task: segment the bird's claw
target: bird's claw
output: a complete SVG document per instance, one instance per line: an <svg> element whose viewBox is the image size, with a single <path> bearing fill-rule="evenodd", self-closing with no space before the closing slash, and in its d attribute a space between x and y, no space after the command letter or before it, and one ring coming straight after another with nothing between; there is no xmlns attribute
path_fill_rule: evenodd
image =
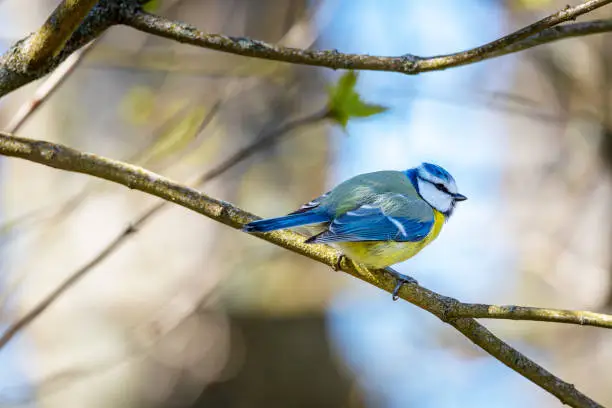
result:
<svg viewBox="0 0 612 408"><path fill-rule="evenodd" d="M389 271L392 276L396 279L396 285L392 293L392 297L393 301L399 300L399 292L404 284L418 285L418 281L415 279L409 276L401 274L395 271Z"/></svg>
<svg viewBox="0 0 612 408"><path fill-rule="evenodd" d="M344 254L340 254L337 259L335 263L332 267L333 270L337 272L341 270L341 265L343 260L347 258L346 257Z"/></svg>

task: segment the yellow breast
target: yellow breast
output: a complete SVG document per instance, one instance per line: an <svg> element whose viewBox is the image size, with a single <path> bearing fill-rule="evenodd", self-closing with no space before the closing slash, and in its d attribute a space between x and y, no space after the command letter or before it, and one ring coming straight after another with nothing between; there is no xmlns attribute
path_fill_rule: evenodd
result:
<svg viewBox="0 0 612 408"><path fill-rule="evenodd" d="M430 232L423 240L416 242L373 241L371 242L345 242L334 245L339 249L348 257L358 262L373 268L382 268L407 260L415 255L436 238L439 234L445 221L445 216L440 212L434 209L434 223Z"/></svg>

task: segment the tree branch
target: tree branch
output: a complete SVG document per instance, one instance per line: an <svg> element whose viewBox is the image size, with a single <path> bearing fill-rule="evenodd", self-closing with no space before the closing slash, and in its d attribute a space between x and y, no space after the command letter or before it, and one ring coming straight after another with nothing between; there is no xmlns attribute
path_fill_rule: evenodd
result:
<svg viewBox="0 0 612 408"><path fill-rule="evenodd" d="M516 32L494 41L466 51L431 57L422 57L409 54L393 57L341 53L335 50L313 50L285 47L243 37L233 37L217 34L207 34L189 25L143 12L141 6L147 0L99 0L75 30L73 24L93 0L65 0L54 14L69 22L67 29L56 32L44 28L54 23L53 15L39 31L17 42L0 59L0 98L20 87L49 73L71 54L100 35L106 29L117 24L124 24L144 32L197 46L240 55L285 62L339 69L372 70L414 74L445 69L469 64L520 51L550 42L568 38L612 31L612 20L600 20L554 27L557 25L604 6L612 0L590 0L573 7L568 7ZM55 33L46 41L50 46L48 51L37 44L51 32ZM72 10L76 13L65 13Z"/></svg>
<svg viewBox="0 0 612 408"><path fill-rule="evenodd" d="M93 47L95 40L72 54L54 71L46 79L35 91L32 98L22 104L7 126L6 131L9 133L16 133L26 121L59 87L70 75L76 68L85 56Z"/></svg>
<svg viewBox="0 0 612 408"><path fill-rule="evenodd" d="M593 20L586 22L576 23L557 26L549 28L531 36L515 44L509 46L495 53L491 54L491 57L496 57L522 51L540 45L560 40L596 34L608 33L612 31L612 19L607 19L603 20Z"/></svg>
<svg viewBox="0 0 612 408"><path fill-rule="evenodd" d="M17 42L0 57L0 97L30 82L40 78L52 71L63 61L74 52L100 36L106 29L120 21L122 13L132 13L141 6L138 0L65 0L55 11L42 28L38 31ZM75 29L74 23L82 23ZM49 49L41 45L49 45ZM57 31L52 28L59 27Z"/></svg>
<svg viewBox="0 0 612 408"><path fill-rule="evenodd" d="M174 21L139 10L126 14L123 24L154 35L201 47L244 56L337 69L371 70L415 74L465 65L533 47L538 45L568 37L597 33L612 30L612 21L598 21L591 25L584 23L552 29L556 25L568 21L608 4L611 0L590 0L575 6L566 8L541 20L506 36L481 46L458 53L429 57L421 57L408 54L396 57L373 56L361 54L346 54L333 50L312 50L283 47L244 37L231 37L226 35L205 33L190 25Z"/></svg>
<svg viewBox="0 0 612 408"><path fill-rule="evenodd" d="M583 311L564 310L518 306L510 305L502 306L482 304L457 303L445 316L450 319L468 317L477 318L519 320L552 322L590 326L612 329L612 315Z"/></svg>
<svg viewBox="0 0 612 408"><path fill-rule="evenodd" d="M0 154L24 159L59 169L86 174L124 185L156 196L197 212L233 228L239 229L246 223L258 218L230 204L205 195L197 191L139 167L88 153L81 152L59 144L15 137L0 132ZM506 365L557 397L562 402L574 407L602 407L599 404L580 392L572 385L558 378L498 338L472 318L460 318L452 317L452 311L461 303L454 299L444 296L418 285L404 285L397 294L402 298L431 313L454 327L481 348ZM337 251L325 245L314 245L304 244L304 237L288 230L257 235L262 239L332 267L339 264L341 270L390 293L394 290L396 280L384 270L373 270L363 275L357 270L352 262L343 257L340 259Z"/></svg>
<svg viewBox="0 0 612 408"><path fill-rule="evenodd" d="M22 45L24 67L29 70L36 70L43 66L51 59L57 56L60 51L64 48L65 44L98 1L99 0L63 0L49 17L42 27L28 38Z"/></svg>

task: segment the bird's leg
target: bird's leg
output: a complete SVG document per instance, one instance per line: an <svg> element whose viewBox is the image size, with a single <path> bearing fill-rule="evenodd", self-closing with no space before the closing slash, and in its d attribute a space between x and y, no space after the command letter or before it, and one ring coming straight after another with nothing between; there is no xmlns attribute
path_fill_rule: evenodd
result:
<svg viewBox="0 0 612 408"><path fill-rule="evenodd" d="M352 265L356 272L360 275L367 276L371 279L375 281L377 280L376 276L372 274L372 273L366 266L354 261L350 258L343 254L340 254L335 264L332 268L336 271L341 270L341 264L343 260Z"/></svg>
<svg viewBox="0 0 612 408"><path fill-rule="evenodd" d="M399 292L404 284L418 285L418 281L410 276L402 274L395 270L389 267L384 269L392 276L396 279L396 285L392 293L392 299L395 301L399 299ZM341 264L343 260L351 261L357 271L361 274L367 274L372 275L367 268L365 268L361 265L352 261L343 254L340 254L336 262L331 268L335 271L340 271L341 267Z"/></svg>
<svg viewBox="0 0 612 408"><path fill-rule="evenodd" d="M396 285L392 293L392 298L395 302L399 297L399 292L404 284L409 284L418 285L418 281L415 279L407 275L404 275L391 268L386 268L386 271L396 279Z"/></svg>

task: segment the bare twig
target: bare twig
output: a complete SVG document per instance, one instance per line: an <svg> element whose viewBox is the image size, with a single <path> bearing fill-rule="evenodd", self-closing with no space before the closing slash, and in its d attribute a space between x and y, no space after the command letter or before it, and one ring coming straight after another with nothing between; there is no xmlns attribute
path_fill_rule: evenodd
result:
<svg viewBox="0 0 612 408"><path fill-rule="evenodd" d="M540 308L508 305L502 306L482 304L476 304L460 303L447 313L447 318L459 318L468 317L475 318L498 319L533 321L539 321L572 324L605 328L612 329L612 315L583 311L564 310L544 308Z"/></svg>
<svg viewBox="0 0 612 408"><path fill-rule="evenodd" d="M226 202L215 199L186 186L136 166L88 153L80 152L62 145L43 141L20 138L0 133L0 154L24 159L62 170L86 174L111 181L161 198L197 212L205 216L236 229L241 228L244 224L259 218ZM602 406L580 392L572 385L555 376L498 338L472 318L460 318L452 317L451 312L461 302L439 294L421 286L412 284L403 286L397 295L402 298L431 313L454 327L481 348L506 365L557 397L562 402L574 407L600 407ZM330 266L339 266L341 270L390 293L395 290L395 279L384 270L372 270L363 275L351 261L343 257L339 258L338 252L325 245L305 245L303 236L289 231L277 231L270 233L257 235L262 239Z"/></svg>
<svg viewBox="0 0 612 408"><path fill-rule="evenodd" d="M86 200L99 187L94 183L86 184L84 188L66 201L59 205L59 209L48 218L55 224L59 223L66 218L83 204ZM160 141L171 126L176 126L176 122L181 118L180 114L185 114L182 109L159 126L154 132L152 146ZM204 132L206 128L210 125L217 114L221 106L222 100L218 99L213 104L202 120L195 134L198 135ZM138 152L125 160L131 163L136 163L142 166L148 166L152 148L150 144L150 146Z"/></svg>
<svg viewBox="0 0 612 408"><path fill-rule="evenodd" d="M313 50L293 48L270 44L244 37L231 37L226 35L205 33L190 25L168 19L139 10L125 16L123 23L138 30L184 43L239 55L286 62L339 69L372 70L415 74L460 66L523 50L534 46L568 37L612 30L612 24L598 22L591 27L586 23L579 24L573 31L568 25L561 30L551 28L561 23L572 20L579 16L609 4L612 0L590 0L573 7L568 6L562 10L502 38L472 49L452 54L429 57L422 57L409 54L396 57L388 57L341 53L335 50Z"/></svg>
<svg viewBox="0 0 612 408"><path fill-rule="evenodd" d="M499 56L517 52L543 44L565 39L597 34L606 33L612 31L612 19L606 19L604 20L594 20L586 22L576 23L557 26L549 28L531 36L515 44L505 48L494 56Z"/></svg>
<svg viewBox="0 0 612 408"><path fill-rule="evenodd" d="M22 317L8 327L0 337L0 350L16 335L26 327L60 297L67 290L77 282L80 278L97 265L115 250L122 242L122 240L115 240L112 244L108 246L93 259L67 278L51 293L38 303ZM124 234L126 236L134 232L134 228L128 228Z"/></svg>
<svg viewBox="0 0 612 408"><path fill-rule="evenodd" d="M72 54L54 71L50 75L36 90L32 98L24 103L18 110L9 123L6 130L9 133L14 133L18 131L25 122L59 87L70 75L80 63L85 55L92 49L93 42Z"/></svg>
<svg viewBox="0 0 612 408"><path fill-rule="evenodd" d="M328 110L322 110L322 111L290 121L271 131L265 133L259 137L252 143L236 152L217 166L192 180L187 184L198 186L211 180L219 176L250 157L256 153L270 147L284 137L297 129L323 121L328 117Z"/></svg>

